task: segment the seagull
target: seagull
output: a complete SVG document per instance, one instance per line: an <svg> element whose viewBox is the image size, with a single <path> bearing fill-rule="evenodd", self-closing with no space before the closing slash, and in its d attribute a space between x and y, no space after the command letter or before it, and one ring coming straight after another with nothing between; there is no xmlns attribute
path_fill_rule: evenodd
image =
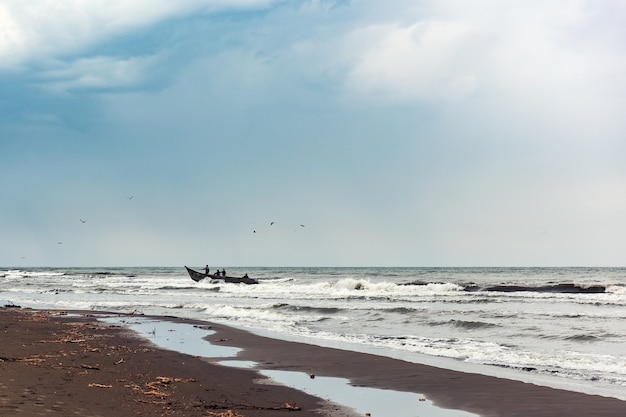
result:
<svg viewBox="0 0 626 417"><path fill-rule="evenodd" d="M304 228L306 226L302 224L299 224L301 225L299 226Z"/></svg>
<svg viewBox="0 0 626 417"><path fill-rule="evenodd" d="M272 225L276 222L273 221L269 224Z"/></svg>
<svg viewBox="0 0 626 417"><path fill-rule="evenodd" d="M80 219L81 223L86 223L86 220Z"/></svg>
<svg viewBox="0 0 626 417"><path fill-rule="evenodd" d="M63 244L63 242L59 241L58 243L59 245Z"/></svg>
<svg viewBox="0 0 626 417"><path fill-rule="evenodd" d="M127 197L130 201L131 200L134 198L134 195Z"/></svg>

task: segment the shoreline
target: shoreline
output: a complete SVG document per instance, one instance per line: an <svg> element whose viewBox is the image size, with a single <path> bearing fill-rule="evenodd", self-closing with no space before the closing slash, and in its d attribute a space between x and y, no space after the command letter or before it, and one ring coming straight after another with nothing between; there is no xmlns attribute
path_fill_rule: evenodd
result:
<svg viewBox="0 0 626 417"><path fill-rule="evenodd" d="M152 343L123 327L106 325L97 320L96 312L84 311L68 312L0 307L0 416L65 416L76 415L86 417L174 417L271 417L279 413L295 411L302 417L321 417L332 406L311 395L279 385L269 386L258 383L262 376L253 370L245 370L216 365L201 358L155 347ZM330 412L340 417L353 417L334 406Z"/></svg>
<svg viewBox="0 0 626 417"><path fill-rule="evenodd" d="M550 388L517 381L444 369L375 355L270 338L232 327L211 322L166 316L126 316L114 313L90 311L67 311L71 316L54 315L55 311L11 308L0 308L0 328L4 328L0 368L5 376L11 367L20 367L32 374L31 379L52 377L41 372L43 368L23 360L39 350L56 347L55 354L65 358L78 355L76 347L83 347L81 363L75 362L69 371L61 364L59 369L71 375L69 382L79 380L85 375L103 374L104 365L97 371L81 366L90 364L87 358L95 357L92 361L116 360L109 363L110 372L119 373L123 366L134 367L136 374L146 376L134 385L144 387L139 391L134 391L127 375L121 388L117 378L115 394L123 396L114 413L119 416L143 414L123 414L130 405L159 406L135 401L149 384L165 389L165 384L153 383L169 369L172 378L195 379L194 383L176 383L175 394L196 395L192 401L170 397L161 404L160 414L144 415L209 415L225 411L216 409L215 397L208 398L208 387L220 386L219 396L231 398L229 405L272 403L271 407L298 404L298 416L307 417L327 415L348 417L355 414L327 401L290 387L256 383L264 378L256 368L267 370L296 371L320 377L346 378L352 385L419 394L443 409L456 409L487 417L590 415L601 417L618 417L626 414L626 402L618 399ZM250 370L220 365L214 360L156 348L149 341L119 326L107 326L98 321L98 315L138 318L208 327L216 333L206 338L213 344L241 348L235 360L254 362L258 366ZM18 415L26 406L15 391L0 398L1 415ZM76 343L41 343L51 334L57 334L77 328L90 337L75 338ZM249 405L238 409L233 406L232 411L244 416L268 416L287 409L252 409ZM112 355L128 345L133 347L132 361L125 355ZM94 386L73 387L86 395L95 395ZM80 346L89 343L105 345L110 357L102 357L103 347ZM29 379L14 370L12 375L28 386ZM149 361L137 360L137 355L152 357ZM108 397L115 390L100 388ZM19 331L31 327L31 334ZM38 388L44 391L47 384L41 383ZM194 363L194 367L174 365ZM78 396L67 392L69 398ZM35 316L38 321L28 321ZM176 377L176 372L186 375Z"/></svg>
<svg viewBox="0 0 626 417"><path fill-rule="evenodd" d="M546 374L535 374L528 371L524 371L519 368L472 363L448 357L433 356L422 353L386 350L381 351L377 347L356 345L352 343L307 337L296 337L289 334L276 333L269 330L233 324L226 322L217 322L227 327L231 327L263 337L304 344L311 344L326 348L345 350L352 352L384 357L417 364L471 374L478 374L501 379L512 380L548 388L604 397L615 398L622 401L626 401L626 391L616 386L589 384L582 380L573 380Z"/></svg>

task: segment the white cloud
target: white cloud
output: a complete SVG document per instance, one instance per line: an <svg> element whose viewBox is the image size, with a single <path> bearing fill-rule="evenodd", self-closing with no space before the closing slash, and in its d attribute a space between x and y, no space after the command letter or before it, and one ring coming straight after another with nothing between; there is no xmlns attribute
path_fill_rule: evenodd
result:
<svg viewBox="0 0 626 417"><path fill-rule="evenodd" d="M13 67L20 61L25 54L25 37L22 30L19 26L18 22L14 20L6 6L0 5L0 68L5 67Z"/></svg>
<svg viewBox="0 0 626 417"><path fill-rule="evenodd" d="M145 70L151 67L160 60L155 56L120 59L103 56L80 59L69 63L59 63L57 68L43 71L39 77L45 81L45 88L57 92L63 92L73 89L83 89L132 86L143 83Z"/></svg>
<svg viewBox="0 0 626 417"><path fill-rule="evenodd" d="M463 2L452 0L422 1L423 12L407 13L412 9L405 4L406 14L386 15L384 19L369 18L344 36L344 43L341 47L349 66L345 85L349 91L365 97L401 101L440 99L460 100L478 91L490 90L521 97L542 94L573 94L578 91L587 94L604 84L608 77L617 83L616 87L622 94L626 89L619 76L626 67L623 39L625 31L615 16L626 16L626 6L613 2L593 2L563 0L511 2L485 1Z"/></svg>
<svg viewBox="0 0 626 417"><path fill-rule="evenodd" d="M472 28L462 22L442 21L425 21L406 26L392 24L371 26L356 31L348 36L347 42L354 50L362 49L347 77L347 85L349 89L358 93L367 93L385 97L393 97L401 100L416 98L437 98L460 99L473 92L479 84L470 61L464 61L464 49L473 35Z"/></svg>
<svg viewBox="0 0 626 417"><path fill-rule="evenodd" d="M102 40L115 36L171 18L175 18L196 13L208 13L227 10L258 9L272 5L276 0L234 0L230 1L192 0L177 2L166 0L41 0L35 1L5 0L0 6L0 69L14 69L30 61L46 61L64 54L76 53Z"/></svg>

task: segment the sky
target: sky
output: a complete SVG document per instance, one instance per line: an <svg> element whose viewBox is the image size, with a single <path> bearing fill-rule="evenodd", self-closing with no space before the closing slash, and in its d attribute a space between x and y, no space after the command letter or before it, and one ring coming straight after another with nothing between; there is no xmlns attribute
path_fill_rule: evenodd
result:
<svg viewBox="0 0 626 417"><path fill-rule="evenodd" d="M622 0L207 0L0 0L0 265L8 266L433 266L626 266L626 1Z"/></svg>

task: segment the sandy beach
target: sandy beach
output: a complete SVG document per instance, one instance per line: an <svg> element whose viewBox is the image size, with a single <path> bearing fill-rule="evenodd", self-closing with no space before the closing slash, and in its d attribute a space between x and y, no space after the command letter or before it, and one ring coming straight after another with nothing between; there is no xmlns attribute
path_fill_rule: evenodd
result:
<svg viewBox="0 0 626 417"><path fill-rule="evenodd" d="M316 410L324 405L316 398L286 387L257 384L259 377L255 372L211 364L201 359L172 351L156 349L146 340L132 336L122 328L103 325L90 318L60 315L55 312L2 308L0 312L0 416L43 416L47 415L103 417L158 416L252 416L273 416L282 411L298 411L298 415L311 417L320 415Z"/></svg>
<svg viewBox="0 0 626 417"><path fill-rule="evenodd" d="M301 416L348 416L357 414L327 401L286 386L272 384L254 369L243 369L215 364L204 358L158 348L147 339L139 337L123 327L100 322L94 312L64 312L3 307L0 313L0 416L74 415L81 416L219 416L223 417L294 415ZM329 376L349 379L353 385L418 393L440 407L467 411L485 417L519 417L577 416L620 417L626 415L626 402L617 399L548 388L515 381L442 369L384 357L267 338L241 330L211 323L165 317L159 319L210 327L215 333L209 338L212 343L243 348L236 360L253 361L263 369L300 371L315 377Z"/></svg>

